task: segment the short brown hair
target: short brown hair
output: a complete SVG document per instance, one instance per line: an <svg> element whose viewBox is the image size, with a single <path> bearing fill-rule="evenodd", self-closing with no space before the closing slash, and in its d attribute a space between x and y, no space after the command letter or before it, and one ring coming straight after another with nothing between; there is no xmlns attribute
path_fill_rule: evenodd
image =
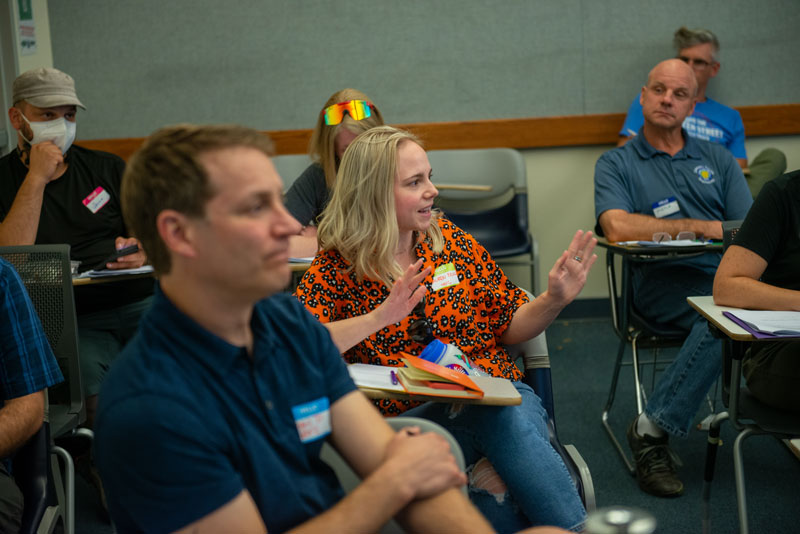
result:
<svg viewBox="0 0 800 534"><path fill-rule="evenodd" d="M170 272L171 264L169 253L159 235L156 222L158 216L163 210L171 209L192 217L204 217L206 203L214 194L208 178L207 170L200 160L202 155L213 151L237 147L249 147L260 151L269 157L274 153L272 140L264 134L252 129L235 125L221 125L201 126L183 124L161 128L150 135L129 161L123 176L121 198L125 222L133 235L139 239L157 275Z"/></svg>

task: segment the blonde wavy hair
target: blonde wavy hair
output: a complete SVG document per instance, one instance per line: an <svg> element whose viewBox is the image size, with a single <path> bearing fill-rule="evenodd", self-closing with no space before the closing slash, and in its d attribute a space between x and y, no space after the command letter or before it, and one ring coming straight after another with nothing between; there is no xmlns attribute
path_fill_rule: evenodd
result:
<svg viewBox="0 0 800 534"><path fill-rule="evenodd" d="M328 99L319 114L309 145L309 155L312 160L320 164L323 169L328 188L332 188L336 178L339 162L335 152L335 140L340 129L345 129L355 134L359 134L373 127L383 125L384 121L379 109L373 104L371 108L372 112L371 116L361 120L353 120L349 114L345 115L341 123L334 125L325 125L323 110L334 104L356 100L363 100L373 102L363 93L353 88L347 88L336 92Z"/></svg>
<svg viewBox="0 0 800 534"><path fill-rule="evenodd" d="M388 126L379 126L359 135L346 150L341 162L330 202L325 209L318 228L318 238L321 249L335 250L351 264L359 281L368 278L380 280L389 285L401 275L407 266L401 266L395 259L399 238L394 192L397 167L397 155L399 144L406 142L413 142L424 148L421 141L411 133ZM437 222L440 212L434 210L430 225L424 234L416 236L416 242L428 239L435 254L441 253L443 246L443 236Z"/></svg>

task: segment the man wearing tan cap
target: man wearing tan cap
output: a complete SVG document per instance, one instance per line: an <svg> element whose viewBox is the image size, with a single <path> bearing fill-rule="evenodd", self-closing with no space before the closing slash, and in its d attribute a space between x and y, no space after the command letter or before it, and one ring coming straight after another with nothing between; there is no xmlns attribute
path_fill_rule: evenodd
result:
<svg viewBox="0 0 800 534"><path fill-rule="evenodd" d="M37 68L21 74L13 83L13 105L7 114L18 135L17 148L0 160L0 245L17 245L66 243L71 246L71 259L81 261L81 270L93 268L115 250L138 243L125 229L119 198L124 162L116 156L71 145L75 137L77 107L86 108L76 95L74 80L69 75L53 68ZM149 303L153 282L148 279L75 287L83 384L87 402L88 426L93 424L99 387L111 362L135 330L140 315ZM141 267L147 259L141 250L106 265L113 269Z"/></svg>

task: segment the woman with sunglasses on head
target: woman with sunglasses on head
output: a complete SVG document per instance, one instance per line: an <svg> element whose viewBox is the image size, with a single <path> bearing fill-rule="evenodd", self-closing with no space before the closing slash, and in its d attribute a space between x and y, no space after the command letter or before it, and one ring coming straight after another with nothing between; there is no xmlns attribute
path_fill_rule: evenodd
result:
<svg viewBox="0 0 800 534"><path fill-rule="evenodd" d="M317 251L317 222L321 213L328 201L342 155L347 147L357 135L373 127L385 124L381 113L365 94L355 89L348 88L336 92L326 102L319 116L310 141L309 154L314 163L308 167L294 183L285 196L285 203L288 210L303 226L302 234L290 240L290 257L313 257Z"/></svg>
<svg viewBox="0 0 800 534"><path fill-rule="evenodd" d="M532 389L519 381L522 376L503 346L518 343L538 335L580 291L596 256L592 252L596 242L590 233L577 232L568 248L550 269L548 289L533 302L509 280L475 239L439 215L432 202L438 193L431 181L431 169L424 149L412 134L385 126L371 129L355 139L343 156L334 191L319 225L320 252L298 286L296 295L327 327L347 362L400 366L400 350L418 356L425 346L415 334L421 321L441 341L455 345L487 373L512 380L522 397L522 405L509 407L466 405L454 413L446 403L413 404L406 401L382 400L377 403L385 415L413 415L432 420L449 429L461 446L470 467L470 498L500 532L511 532L535 523L580 530L586 513L564 463L549 443L546 411Z"/></svg>

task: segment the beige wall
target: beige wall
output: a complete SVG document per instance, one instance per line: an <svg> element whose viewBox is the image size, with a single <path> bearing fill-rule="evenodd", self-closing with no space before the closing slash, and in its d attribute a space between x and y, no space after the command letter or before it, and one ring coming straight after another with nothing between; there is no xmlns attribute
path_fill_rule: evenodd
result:
<svg viewBox="0 0 800 534"><path fill-rule="evenodd" d="M539 244L540 270L538 281L540 290L546 288L547 272L569 243L576 229L592 230L594 226L593 177L595 163L601 154L612 147L608 146L602 147L588 147L524 150L523 154L526 160L528 180L530 219L533 233ZM746 143L748 155L752 157L764 148L772 146L786 153L788 170L800 169L800 136L753 138ZM598 250L598 259L579 298L606 297L608 292L604 269L605 259L603 251ZM512 270L508 270L512 279L522 281Z"/></svg>

